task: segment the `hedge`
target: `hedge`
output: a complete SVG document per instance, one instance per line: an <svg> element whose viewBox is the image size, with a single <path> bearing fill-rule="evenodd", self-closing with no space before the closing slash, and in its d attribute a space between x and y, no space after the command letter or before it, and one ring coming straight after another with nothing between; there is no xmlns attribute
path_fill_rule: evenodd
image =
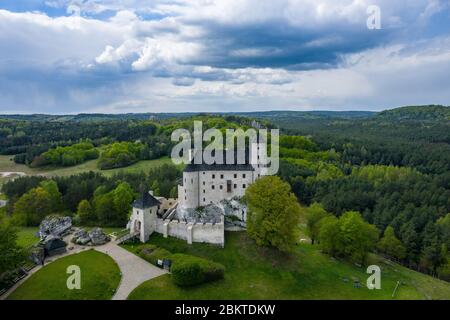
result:
<svg viewBox="0 0 450 320"><path fill-rule="evenodd" d="M153 264L154 265L158 266L157 262L160 260L166 259L170 259L172 254L167 250L156 246L154 245L149 244L142 246L138 251L139 256L145 260Z"/></svg>
<svg viewBox="0 0 450 320"><path fill-rule="evenodd" d="M220 279L223 279L225 269L223 265L201 258L184 254L173 254L170 258L172 261L171 274L172 272L172 279L177 286L191 286Z"/></svg>

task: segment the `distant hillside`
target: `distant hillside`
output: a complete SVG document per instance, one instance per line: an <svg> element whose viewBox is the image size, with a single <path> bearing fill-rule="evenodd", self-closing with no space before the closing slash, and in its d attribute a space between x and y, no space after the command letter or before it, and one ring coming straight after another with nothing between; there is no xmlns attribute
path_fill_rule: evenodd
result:
<svg viewBox="0 0 450 320"><path fill-rule="evenodd" d="M207 112L163 113L137 113L115 114L103 114L99 113L87 114L85 113L73 115L59 115L37 114L21 115L23 114L0 115L0 118L29 121L50 121L54 122L67 121L74 121L78 122L91 121L105 121L128 120L161 120L171 118L184 118L202 114L207 114L212 116L217 115L232 115L270 120L276 119L281 120L285 119L294 120L292 119L305 120L334 119L358 119L371 117L377 113L366 111L267 111L265 112Z"/></svg>
<svg viewBox="0 0 450 320"><path fill-rule="evenodd" d="M131 120L152 120L157 118L160 119L165 117L164 114L148 113L139 113L117 114L102 114L100 113L86 114L82 114L70 115L59 115L39 114L21 115L23 114L0 115L0 118L7 119L30 121L48 121L52 122L73 121L77 122L92 121L108 121Z"/></svg>
<svg viewBox="0 0 450 320"><path fill-rule="evenodd" d="M50 121L54 122L67 121L85 122L86 121L109 121L132 120L162 120L170 118L185 118L197 115L209 115L213 116L222 115L231 115L268 120L274 123L292 123L296 121L304 122L309 121L346 120L360 120L405 121L412 120L421 121L450 120L450 107L438 105L430 105L428 106L411 106L401 107L380 112L362 111L291 111L283 110L277 111L233 112L195 112L173 113L134 113L118 114L84 113L73 115L53 115L41 114L19 115L0 115L0 118L7 119L34 121Z"/></svg>
<svg viewBox="0 0 450 320"><path fill-rule="evenodd" d="M408 120L425 121L435 121L450 120L450 106L434 105L429 105L427 106L407 106L384 111L377 114L376 118L381 119L400 121Z"/></svg>
<svg viewBox="0 0 450 320"><path fill-rule="evenodd" d="M275 119L279 120L286 119L293 120L291 119L308 120L331 119L355 119L368 118L373 116L377 113L369 111L269 111L265 112L245 112L233 113L240 116L245 116L257 118L271 120Z"/></svg>

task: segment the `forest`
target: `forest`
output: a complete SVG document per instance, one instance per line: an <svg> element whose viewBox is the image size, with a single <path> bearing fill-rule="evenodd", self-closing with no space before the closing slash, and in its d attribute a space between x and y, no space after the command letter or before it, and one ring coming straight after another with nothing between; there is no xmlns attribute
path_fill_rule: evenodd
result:
<svg viewBox="0 0 450 320"><path fill-rule="evenodd" d="M15 155L15 161L29 165L71 165L99 156L99 166L104 169L123 167L144 159L155 159L169 154L172 146L170 135L175 128L193 129L193 120L203 120L204 128L248 128L256 122L262 127L280 127L280 168L278 176L289 185L303 209L310 239L338 257L345 253L345 248L333 245L333 231L353 223L366 231L376 245L364 249L382 254L413 269L450 281L449 252L450 240L450 108L442 106L401 107L379 113L282 112L211 115L202 114L149 120L135 119L128 117L111 119L107 117L87 121L8 118L1 119L0 140L0 154ZM124 172L110 177L91 172L65 177L48 178L36 176L18 178L3 185L2 191L9 200L6 213L20 225L36 225L42 216L55 213L70 214L79 223L86 225L123 226L126 221L130 203L138 194L143 186L153 189L157 195L176 197L176 186L181 176L181 168L171 165L164 165L147 173L133 174Z"/></svg>

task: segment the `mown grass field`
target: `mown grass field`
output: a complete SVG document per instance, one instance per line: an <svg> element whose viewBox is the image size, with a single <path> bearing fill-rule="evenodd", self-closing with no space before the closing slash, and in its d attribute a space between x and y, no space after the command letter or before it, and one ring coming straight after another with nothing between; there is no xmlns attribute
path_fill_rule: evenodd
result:
<svg viewBox="0 0 450 320"><path fill-rule="evenodd" d="M90 250L80 253L67 256L50 263L46 266L38 271L29 278L7 298L11 300L106 300L111 299L120 281L120 272L119 268L112 258L105 254L93 250ZM76 265L80 267L81 273L81 290L68 290L66 282L70 274L66 274L67 266Z"/></svg>
<svg viewBox="0 0 450 320"><path fill-rule="evenodd" d="M97 165L98 159L87 161L79 165L68 167L52 167L48 166L40 168L31 168L22 164L17 164L12 161L12 156L0 155L0 172L24 172L25 174L32 175L59 176L67 176L90 171L99 172L103 174L111 176L120 171L133 172L139 172L143 171L146 172L153 168L166 163L172 163L169 157L163 157L159 159L149 160L143 160L127 167L107 170L100 170Z"/></svg>
<svg viewBox="0 0 450 320"><path fill-rule="evenodd" d="M39 241L39 237L36 234L38 230L38 227L20 227L18 232L17 235L18 236L17 240L17 244L22 247L27 248L31 246Z"/></svg>
<svg viewBox="0 0 450 320"><path fill-rule="evenodd" d="M400 266L375 255L371 256L370 263L379 265L382 270L380 290L370 290L365 286L368 275L364 269L332 258L321 253L318 247L307 244L300 244L292 255L287 256L274 250L259 247L243 232L233 233L227 232L226 237L226 244L224 249L205 244L188 245L185 241L169 238L165 239L159 235L152 235L149 242L165 248L173 253L181 252L200 256L223 264L226 268L225 279L189 288L180 288L173 284L169 274L145 282L130 294L129 299L320 299L450 299L450 284ZM362 286L358 289L353 286L353 278L358 278ZM398 280L402 282L394 298L391 297ZM139 245L123 245L133 253Z"/></svg>

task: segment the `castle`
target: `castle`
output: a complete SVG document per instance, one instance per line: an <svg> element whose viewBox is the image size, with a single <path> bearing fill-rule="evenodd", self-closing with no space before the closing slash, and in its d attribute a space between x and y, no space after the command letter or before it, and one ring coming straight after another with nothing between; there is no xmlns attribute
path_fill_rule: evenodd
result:
<svg viewBox="0 0 450 320"><path fill-rule="evenodd" d="M202 242L215 244L223 246L225 241L224 236L225 226L224 207L234 200L234 204L245 194L245 190L256 180L265 174L265 166L258 164L251 164L250 157L246 154L245 163L241 164L214 164L195 164L191 156L191 161L183 170L182 184L178 186L178 199L168 199L161 197L155 197L151 191L142 193L140 198L133 202L132 214L128 226L131 234L135 234L142 242L146 242L151 234L155 232L185 240L190 244L194 242ZM225 211L236 216L245 224L246 216L246 207L239 205Z"/></svg>

